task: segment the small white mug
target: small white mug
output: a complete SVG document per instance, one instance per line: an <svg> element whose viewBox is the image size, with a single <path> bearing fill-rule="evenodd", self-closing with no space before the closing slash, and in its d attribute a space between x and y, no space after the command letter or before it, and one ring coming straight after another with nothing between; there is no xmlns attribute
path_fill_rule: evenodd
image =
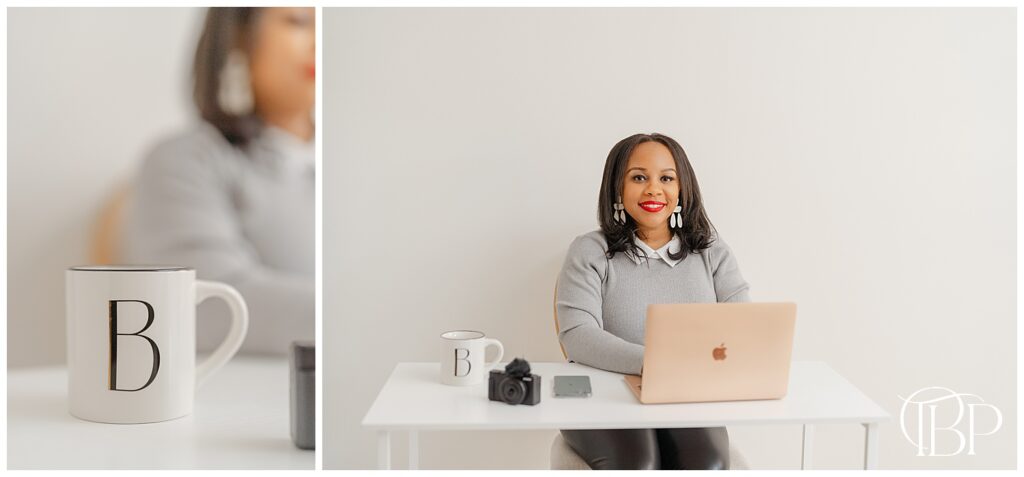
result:
<svg viewBox="0 0 1024 477"><path fill-rule="evenodd" d="M67 348L69 404L71 414L85 420L109 423L146 423L176 419L192 412L196 387L214 371L224 365L237 351L243 342L248 324L248 315L245 301L235 289L222 283L195 280L195 269L172 266L81 266L68 269L66 275ZM210 296L225 300L232 312L232 324L224 341L197 369L195 320L197 304Z"/></svg>
<svg viewBox="0 0 1024 477"><path fill-rule="evenodd" d="M486 381L489 371L499 363L503 356L503 346L498 340L485 337L484 333L478 331L460 330L441 333L441 346L440 379L441 383L451 385L475 385ZM493 361L485 362L485 351L488 346L495 346L499 352Z"/></svg>

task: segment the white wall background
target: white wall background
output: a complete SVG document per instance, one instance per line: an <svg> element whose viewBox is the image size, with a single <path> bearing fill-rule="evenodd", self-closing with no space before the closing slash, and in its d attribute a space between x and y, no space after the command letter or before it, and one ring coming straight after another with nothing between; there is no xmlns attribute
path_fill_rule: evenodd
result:
<svg viewBox="0 0 1024 477"><path fill-rule="evenodd" d="M129 180L145 151L159 138L187 126L194 115L190 95L191 61L206 9L16 8L8 9L8 148L7 153L8 239L8 366L64 363L64 268L88 262L89 241L98 212L120 184Z"/></svg>
<svg viewBox="0 0 1024 477"><path fill-rule="evenodd" d="M324 9L324 300L325 468L367 468L375 466L375 437L358 424L394 365L402 361L436 361L438 333L460 327L479 329L505 342L507 352L540 361L561 359L551 317L552 285L572 238L596 228L596 199L604 160L613 143L632 133L659 131L682 142L696 170L711 219L734 250L756 301L793 300L799 304L794 360L823 360L894 415L881 429L880 468L1014 468L1016 464L1015 271L1015 12L1010 9L434 9ZM978 439L975 456L919 457L899 428L900 398L930 385L979 395L1002 410L1004 421L999 433ZM421 438L423 468L546 468L551 432L473 433L425 433ZM800 427L732 427L729 433L756 469L798 468L800 456ZM814 467L857 469L862 463L863 429L856 425L819 426ZM396 463L406 458L402 443L394 451Z"/></svg>

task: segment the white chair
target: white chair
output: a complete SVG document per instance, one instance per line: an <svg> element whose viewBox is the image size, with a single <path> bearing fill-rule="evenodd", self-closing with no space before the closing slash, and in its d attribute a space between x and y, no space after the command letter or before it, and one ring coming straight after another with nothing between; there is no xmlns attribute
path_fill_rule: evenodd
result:
<svg viewBox="0 0 1024 477"><path fill-rule="evenodd" d="M588 464L565 442L560 433L557 433L552 443L550 453L550 469L555 470L591 470ZM749 466L741 452L730 441L729 454L729 470L749 470ZM557 284L556 284L553 311L555 325L556 339L559 334L559 327L557 311ZM568 359L564 349L559 339L559 343L564 357Z"/></svg>

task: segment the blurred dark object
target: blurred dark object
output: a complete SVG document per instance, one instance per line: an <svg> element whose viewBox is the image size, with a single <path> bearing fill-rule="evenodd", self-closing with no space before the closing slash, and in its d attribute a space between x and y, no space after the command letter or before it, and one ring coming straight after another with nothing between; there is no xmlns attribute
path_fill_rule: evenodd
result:
<svg viewBox="0 0 1024 477"><path fill-rule="evenodd" d="M295 445L301 449L315 449L315 343L311 341L294 341L290 351L290 409L291 437Z"/></svg>

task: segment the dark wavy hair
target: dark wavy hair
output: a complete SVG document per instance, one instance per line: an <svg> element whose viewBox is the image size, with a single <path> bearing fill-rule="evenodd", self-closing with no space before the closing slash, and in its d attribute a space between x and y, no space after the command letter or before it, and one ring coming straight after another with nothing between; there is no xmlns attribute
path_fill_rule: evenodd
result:
<svg viewBox="0 0 1024 477"><path fill-rule="evenodd" d="M636 146L646 142L657 142L667 147L674 159L679 180L683 224L681 228L669 229L681 239L682 247L674 253L670 251L669 255L673 260L685 259L689 253L697 253L710 247L714 241L716 232L708 217L704 208L698 183L686 153L676 140L661 134L635 134L619 141L610 151L605 164L598 204L598 219L608 246L607 258L611 259L618 252L629 252L646 259L646 254L632 240L637 228L636 222L626 213L626 224L617 223L613 217L614 210L613 206L621 195L626 167L629 158Z"/></svg>
<svg viewBox="0 0 1024 477"><path fill-rule="evenodd" d="M234 115L223 110L218 101L218 93L220 89L220 75L227 61L229 53L237 48L248 54L252 51L255 24L262 8L236 7L210 7L207 13L202 31L196 50L193 63L193 99L203 119L217 128L228 141L237 146L244 146L260 132L263 123L256 114Z"/></svg>

